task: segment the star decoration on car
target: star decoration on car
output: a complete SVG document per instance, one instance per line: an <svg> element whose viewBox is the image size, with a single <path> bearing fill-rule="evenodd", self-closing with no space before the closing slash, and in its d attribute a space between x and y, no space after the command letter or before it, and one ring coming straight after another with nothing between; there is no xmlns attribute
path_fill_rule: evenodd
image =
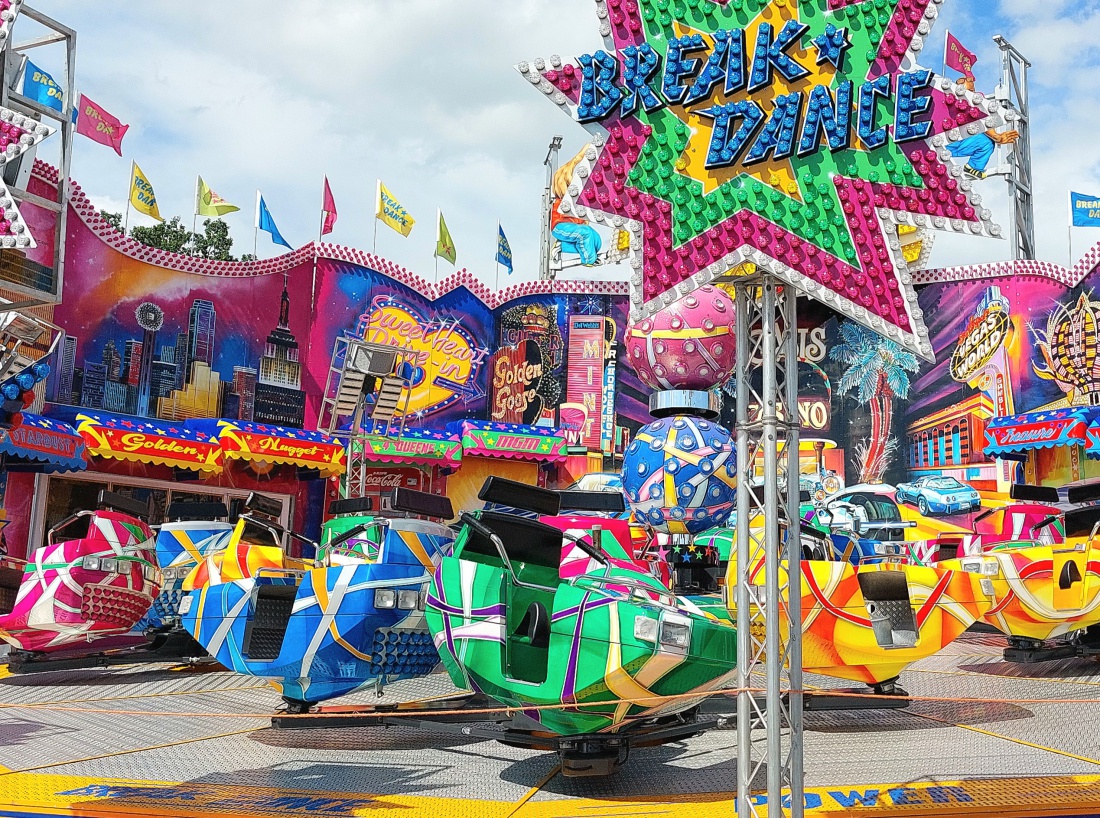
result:
<svg viewBox="0 0 1100 818"><path fill-rule="evenodd" d="M632 318L651 315L706 284L749 270L765 271L846 316L931 360L933 355L897 230L915 227L996 237L1001 233L967 179L949 159L946 144L998 125L1000 105L917 66L902 73L900 65L914 63L935 18L939 0L824 0L776 0L670 3L665 0L595 0L606 49L574 58L553 57L519 64L519 72L592 134L592 143L561 203L562 212L631 232Z"/></svg>

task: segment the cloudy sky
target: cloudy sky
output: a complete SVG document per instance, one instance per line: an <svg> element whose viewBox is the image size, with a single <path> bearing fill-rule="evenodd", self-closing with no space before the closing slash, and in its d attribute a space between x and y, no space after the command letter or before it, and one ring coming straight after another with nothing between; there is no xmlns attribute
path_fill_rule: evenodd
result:
<svg viewBox="0 0 1100 818"><path fill-rule="evenodd" d="M511 238L518 279L537 278L539 212L547 142L555 134L563 135L568 153L584 145L586 133L525 82L511 67L522 59L589 52L601 46L592 0L307 0L295 3L254 0L124 3L105 16L103 2L42 0L39 8L78 31L78 88L131 126L121 160L109 149L78 136L71 173L97 205L121 212L125 204L130 160L135 158L154 184L162 214L191 217L196 173L243 211L228 217L237 253L252 252L254 193L259 187L283 234L295 247L317 237L322 177L328 173L341 215L331 241L371 249L375 182L379 176L419 222L407 240L382 225L377 233L379 253L431 276L436 207L443 210L457 246L460 264L492 283L497 219ZM1054 262L1067 262L1067 190L1100 194L1100 107L1093 102L1100 79L1100 63L1093 33L1100 27L1100 0L947 0L922 62L938 71L947 27L978 54L978 89L990 92L1000 78L1000 58L991 36L1002 33L1030 58L1039 256ZM941 235L931 261L937 266L1008 258L1009 242ZM1008 213L1004 182L984 181L983 196L1007 230ZM61 52L43 47L34 57L41 67L60 76ZM1100 238L1100 229L1078 229L1073 237L1076 256ZM278 252L261 233L260 256ZM16 41L35 33L27 23Z"/></svg>

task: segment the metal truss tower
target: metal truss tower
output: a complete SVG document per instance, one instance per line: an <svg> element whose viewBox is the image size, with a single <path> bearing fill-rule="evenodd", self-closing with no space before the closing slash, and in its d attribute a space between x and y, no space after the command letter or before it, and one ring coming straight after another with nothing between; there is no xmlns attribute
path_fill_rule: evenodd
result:
<svg viewBox="0 0 1100 818"><path fill-rule="evenodd" d="M737 764L738 817L751 818L766 813L749 795L766 780L768 816L802 816L804 807L801 596L801 553L798 492L799 454L797 292L769 275L735 279L737 324L736 429L738 480L736 498L736 582L726 592L735 594L738 641ZM756 584L761 562L764 568L764 584ZM785 458L785 476L780 467Z"/></svg>
<svg viewBox="0 0 1100 818"><path fill-rule="evenodd" d="M1002 36L998 35L992 38L1001 50L1003 69L1001 82L996 91L996 98L1015 115L1014 126L1020 136L1011 153L1007 178L1010 194L1012 230L1015 260L1036 260L1035 231L1028 81L1028 70L1031 66L1030 62Z"/></svg>

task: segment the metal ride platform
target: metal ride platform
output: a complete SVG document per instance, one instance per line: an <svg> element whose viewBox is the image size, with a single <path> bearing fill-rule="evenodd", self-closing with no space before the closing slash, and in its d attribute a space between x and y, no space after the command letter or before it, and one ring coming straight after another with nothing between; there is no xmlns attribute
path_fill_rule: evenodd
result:
<svg viewBox="0 0 1100 818"><path fill-rule="evenodd" d="M264 681L210 669L159 664L0 677L0 815L169 816L431 816L497 818L592 816L732 814L737 731L723 728L659 747L634 749L620 773L603 779L562 777L557 755L491 741L492 724L481 724L475 736L408 725L279 730L271 725L281 697ZM1029 666L1003 662L1003 638L969 633L945 651L908 669L901 680L913 698L905 709L806 713L806 815L951 815L1046 816L1100 814L1100 663L1085 657ZM389 686L383 699L367 692L343 698L339 704L382 704L442 698L456 694L445 674ZM806 683L838 685L815 676Z"/></svg>

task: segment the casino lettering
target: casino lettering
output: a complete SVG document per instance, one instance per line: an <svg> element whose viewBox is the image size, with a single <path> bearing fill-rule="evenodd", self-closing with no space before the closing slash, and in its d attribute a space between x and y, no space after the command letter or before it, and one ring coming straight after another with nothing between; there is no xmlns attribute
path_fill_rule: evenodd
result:
<svg viewBox="0 0 1100 818"><path fill-rule="evenodd" d="M750 96L771 86L775 73L790 83L807 77L812 72L787 52L808 32L808 25L790 20L777 34L770 23L760 23L752 52L747 49L745 29L714 31L710 47L699 33L671 39L663 56L647 43L627 47L614 56L602 50L580 56L581 88L577 117L583 123L601 121L616 114L628 118L642 109L649 114L673 104L687 107L706 101L708 106L691 111L715 122L705 165L710 169L796 156L803 157L819 151L823 135L831 152L851 147L853 132L868 151L881 147L891 138L889 127L878 122L879 103L893 100L895 116L892 138L896 144L928 137L932 123L926 119L932 102L922 91L932 83L932 73L926 69L897 75L896 87L891 74L861 83L858 90L852 80L837 81L835 90L824 84L773 98L770 116L756 99L744 99L710 106L712 94L720 85L726 97L746 91ZM813 40L821 61L842 64L847 46L847 30L830 27L825 37Z"/></svg>

